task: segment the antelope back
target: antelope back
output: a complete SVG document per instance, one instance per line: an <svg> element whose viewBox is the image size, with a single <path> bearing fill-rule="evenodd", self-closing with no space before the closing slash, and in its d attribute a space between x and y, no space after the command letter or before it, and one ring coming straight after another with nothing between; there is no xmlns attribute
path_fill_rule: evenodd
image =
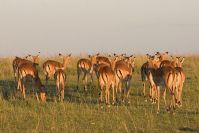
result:
<svg viewBox="0 0 199 133"><path fill-rule="evenodd" d="M105 64L101 63L103 64L95 64L94 66L94 70L96 74L97 78L99 78L100 73L103 69L103 68L108 66L109 65ZM110 67L111 66L109 66L109 67Z"/></svg>
<svg viewBox="0 0 199 133"><path fill-rule="evenodd" d="M110 84L114 82L115 80L115 76L114 72L111 67L106 65L107 66L101 67L101 68L98 73L99 73L99 78L100 82L103 82L105 84L109 83Z"/></svg>
<svg viewBox="0 0 199 133"><path fill-rule="evenodd" d="M158 86L166 86L167 88L172 89L174 85L175 79L175 71L173 67L167 66L169 67L163 67L156 69L149 69L149 76L150 82L154 83Z"/></svg>
<svg viewBox="0 0 199 133"><path fill-rule="evenodd" d="M23 64L18 68L18 72L19 76L21 79L27 77L27 76L31 76L32 77L36 80L38 79L38 72L36 68L31 64L27 63L24 64Z"/></svg>
<svg viewBox="0 0 199 133"><path fill-rule="evenodd" d="M92 67L92 64L90 60L88 59L80 59L77 63L77 68L80 69L88 71L90 71Z"/></svg>
<svg viewBox="0 0 199 133"><path fill-rule="evenodd" d="M106 64L110 66L111 66L111 64L110 60L106 57L102 56L98 56L97 58L96 56L96 63L99 64Z"/></svg>

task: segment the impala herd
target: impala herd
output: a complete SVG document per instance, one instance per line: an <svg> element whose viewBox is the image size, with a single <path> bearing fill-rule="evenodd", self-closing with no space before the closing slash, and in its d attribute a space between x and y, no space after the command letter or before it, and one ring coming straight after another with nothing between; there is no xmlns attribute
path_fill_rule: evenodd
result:
<svg viewBox="0 0 199 133"><path fill-rule="evenodd" d="M103 56L99 54L89 55L88 58L82 58L78 60L77 65L77 90L79 87L80 76L83 75L82 79L85 92L88 88L88 76L91 75L91 81L93 81L93 76L95 73L98 81L99 91L99 103L103 102L103 93L105 93L105 103L109 106L119 101L130 103L129 97L131 84L131 81L135 67L135 63L136 57L132 55L128 56L124 54L120 55L115 55ZM157 52L155 55L151 55L147 54L147 60L141 67L141 77L143 84L143 94L146 99L146 82L148 82L150 91L148 95L152 103L157 103L157 113L159 113L160 95L160 90L164 91L163 92L163 96L165 104L167 111L173 111L175 108L175 106L182 107L182 92L183 86L185 79L185 74L182 67L185 57L177 57L169 56L168 52L162 53ZM38 71L39 63L39 54L35 56L29 55L23 58L17 57L13 60L13 68L15 80L17 83L17 90L21 91L22 95L25 100L26 96L26 89L25 85L29 77L34 81L35 88L39 88L35 93L37 100L46 101L47 94L45 86L48 84L48 80L54 76L55 81L56 85L56 95L60 101L64 101L64 93L66 78L66 74L64 70L66 69L72 54L66 55L59 54L59 56L63 58L63 62L61 63L57 61L52 60L48 60L43 63L43 69L45 76L45 80L46 82L44 86L40 79ZM167 106L166 98L166 91L168 91L170 95L170 102ZM112 90L112 101L110 104L110 93ZM32 61L27 58L32 57Z"/></svg>

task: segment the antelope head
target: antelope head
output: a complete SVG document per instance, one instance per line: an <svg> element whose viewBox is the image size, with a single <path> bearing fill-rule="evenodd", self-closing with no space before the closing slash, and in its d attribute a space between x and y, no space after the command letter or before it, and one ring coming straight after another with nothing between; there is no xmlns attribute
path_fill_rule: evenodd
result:
<svg viewBox="0 0 199 133"><path fill-rule="evenodd" d="M39 61L41 61L39 59L40 53L39 51L37 55L28 55L28 57L32 57L32 60L33 64L38 65L39 65Z"/></svg>
<svg viewBox="0 0 199 133"><path fill-rule="evenodd" d="M60 53L59 52L59 56L63 58L63 68L66 68L67 65L71 56L71 54L65 55L65 56Z"/></svg>
<svg viewBox="0 0 199 133"><path fill-rule="evenodd" d="M47 96L47 94L46 89L44 85L43 85L39 88L40 98L42 102L46 102Z"/></svg>
<svg viewBox="0 0 199 133"><path fill-rule="evenodd" d="M182 67L183 62L184 64L185 56L184 58L183 56L181 60L179 56L178 59L177 67Z"/></svg>
<svg viewBox="0 0 199 133"><path fill-rule="evenodd" d="M166 52L162 53L158 52L154 55L157 56L158 56L159 60L162 61L168 58L168 56L169 52Z"/></svg>

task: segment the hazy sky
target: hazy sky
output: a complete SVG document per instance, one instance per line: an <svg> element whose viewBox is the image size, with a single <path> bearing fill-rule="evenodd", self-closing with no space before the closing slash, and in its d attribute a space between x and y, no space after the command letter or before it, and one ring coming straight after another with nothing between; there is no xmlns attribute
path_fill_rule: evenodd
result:
<svg viewBox="0 0 199 133"><path fill-rule="evenodd" d="M139 53L151 53L157 51L170 51L174 53L199 53L199 0L0 0L0 55L23 55L29 53L35 54L39 51L43 54L54 54L60 52L68 53L70 52L78 54L81 53L93 53L98 51L103 52L116 52Z"/></svg>

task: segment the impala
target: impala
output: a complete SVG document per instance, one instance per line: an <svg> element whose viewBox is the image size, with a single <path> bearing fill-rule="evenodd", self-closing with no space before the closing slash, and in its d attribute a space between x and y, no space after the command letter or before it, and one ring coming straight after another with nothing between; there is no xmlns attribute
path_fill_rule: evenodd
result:
<svg viewBox="0 0 199 133"><path fill-rule="evenodd" d="M114 91L115 85L115 74L111 67L107 65L104 66L99 69L98 75L99 73L98 77L98 81L100 89L100 98L99 102L102 102L103 100L103 89L105 86L105 94L106 104L109 105L110 105L110 87L112 88L113 98L113 105L115 101L115 94L114 96L115 89Z"/></svg>
<svg viewBox="0 0 199 133"><path fill-rule="evenodd" d="M106 104L110 105L110 88L112 88L113 97L113 101L112 104L116 103L115 102L115 86L116 78L114 70L115 64L118 59L118 56L115 55L115 57L111 62L111 67L109 64L105 63L106 64L100 63L102 64L96 64L94 69L96 73L98 80L98 82L100 90L100 97L99 102L102 102L103 98L103 90L104 86L106 88L105 90L105 94Z"/></svg>
<svg viewBox="0 0 199 133"><path fill-rule="evenodd" d="M147 71L149 67L154 67L152 61L151 63L151 59L154 57L148 54L147 55L146 54L147 58L148 61L144 63L141 67L140 72L141 70L141 77L143 85L143 94L145 98L146 96L146 81L148 81L148 74L147 76L148 72ZM149 96L151 100L152 97L151 86L150 89L150 93Z"/></svg>
<svg viewBox="0 0 199 133"><path fill-rule="evenodd" d="M55 68L56 70L54 71L56 71L54 75L55 80L56 84L56 94L58 97L60 102L61 100L63 103L64 99L64 91L65 87L66 75L64 72L64 68ZM61 97L60 94L60 90L61 92Z"/></svg>
<svg viewBox="0 0 199 133"><path fill-rule="evenodd" d="M17 80L17 73L19 66L23 64L28 63L32 64L36 66L39 64L39 55L34 56L30 55L26 56L25 58L15 57L15 59L14 59L12 64L13 68L15 81ZM29 57L32 56L33 61L27 60L28 56Z"/></svg>
<svg viewBox="0 0 199 133"><path fill-rule="evenodd" d="M183 57L180 61L180 57L172 57L172 60L171 61L167 60L162 61L160 65L160 67L168 67L168 66L173 68L175 69L176 79L175 83L176 97L176 104L178 107L182 106L182 97L181 99L183 85L186 77L184 72L182 68L182 64L183 64L185 58Z"/></svg>
<svg viewBox="0 0 199 133"><path fill-rule="evenodd" d="M175 91L174 93L175 88L174 83L175 85L175 69L173 67L167 66L169 67L152 68L148 68L148 77L150 84L150 85L152 88L152 97L154 98L156 93L158 103L157 112L158 113L159 113L160 93L160 87L161 85L164 89L164 98L165 104L167 107L166 102L166 89L169 90L171 96L171 100L170 105L168 109L168 111L173 108L174 110L175 104L174 105L175 99ZM156 58L153 59L156 60ZM158 61L157 63L159 64Z"/></svg>
<svg viewBox="0 0 199 133"><path fill-rule="evenodd" d="M168 52L164 52L164 53L157 52L154 56L152 56L148 54L146 55L147 57L147 62L144 63L141 67L141 76L143 84L143 93L145 98L146 96L146 82L148 79L148 68L155 69L159 68L160 67L162 62L166 62L169 60L165 60L168 58ZM155 100L152 96L153 90L150 85L150 91L149 96L151 101L152 99L152 102L155 102ZM146 98L145 101L147 101ZM165 96L165 93L164 94Z"/></svg>
<svg viewBox="0 0 199 133"><path fill-rule="evenodd" d="M39 89L40 97L41 95L41 100L45 100L46 99L46 95L45 88L42 84L40 79L38 75L38 69L37 71L36 67L29 63L25 63L21 65L20 65L18 69L18 90L21 90L24 100L26 98L25 89L26 91L25 86L26 78L29 77L30 77L34 80L35 84ZM36 93L37 99L38 97Z"/></svg>
<svg viewBox="0 0 199 133"><path fill-rule="evenodd" d="M176 105L179 107L183 106L182 105L182 91L183 87L186 77L186 76L183 69L182 70L182 65L184 61L185 58L184 57L177 63L177 67L175 67L176 75L176 85L175 83L176 91Z"/></svg>
<svg viewBox="0 0 199 133"><path fill-rule="evenodd" d="M68 63L71 56L71 54L70 54L66 56L62 56L62 54L59 54L59 56L63 57L63 63L58 62L53 60L48 60L43 64L43 68L46 79L46 85L47 85L49 78L53 76L55 73L55 67L57 68L61 68L66 69Z"/></svg>
<svg viewBox="0 0 199 133"><path fill-rule="evenodd" d="M87 90L87 75L89 74L91 75L91 79L93 82L93 66L92 61L88 59L82 58L83 59L79 59L77 63L77 81L78 79L77 90L79 87L79 79L82 72L83 74L83 80L82 78L84 86L84 90ZM92 57L90 56L89 56L90 58Z"/></svg>
<svg viewBox="0 0 199 133"><path fill-rule="evenodd" d="M126 93L126 95L124 92L124 96L123 101L125 100L125 97L128 101L129 104L130 102L128 99L130 91L130 82L132 78L132 74L134 70L134 67L135 57L131 56L130 57L126 57L124 60L120 60L115 63L115 67L116 81L117 81L116 86L116 93L119 88L120 96L121 98L122 90L122 85L123 81L125 83Z"/></svg>
<svg viewBox="0 0 199 133"><path fill-rule="evenodd" d="M184 72L182 66L183 63L185 58L183 57L180 61L180 57L176 57L174 58L172 57L173 60L171 61L166 60L161 63L161 67L167 67L169 66L174 68L175 69L176 79L175 83L176 97L176 105L179 107L183 106L182 105L182 96L181 98L182 93L183 85L186 77Z"/></svg>

